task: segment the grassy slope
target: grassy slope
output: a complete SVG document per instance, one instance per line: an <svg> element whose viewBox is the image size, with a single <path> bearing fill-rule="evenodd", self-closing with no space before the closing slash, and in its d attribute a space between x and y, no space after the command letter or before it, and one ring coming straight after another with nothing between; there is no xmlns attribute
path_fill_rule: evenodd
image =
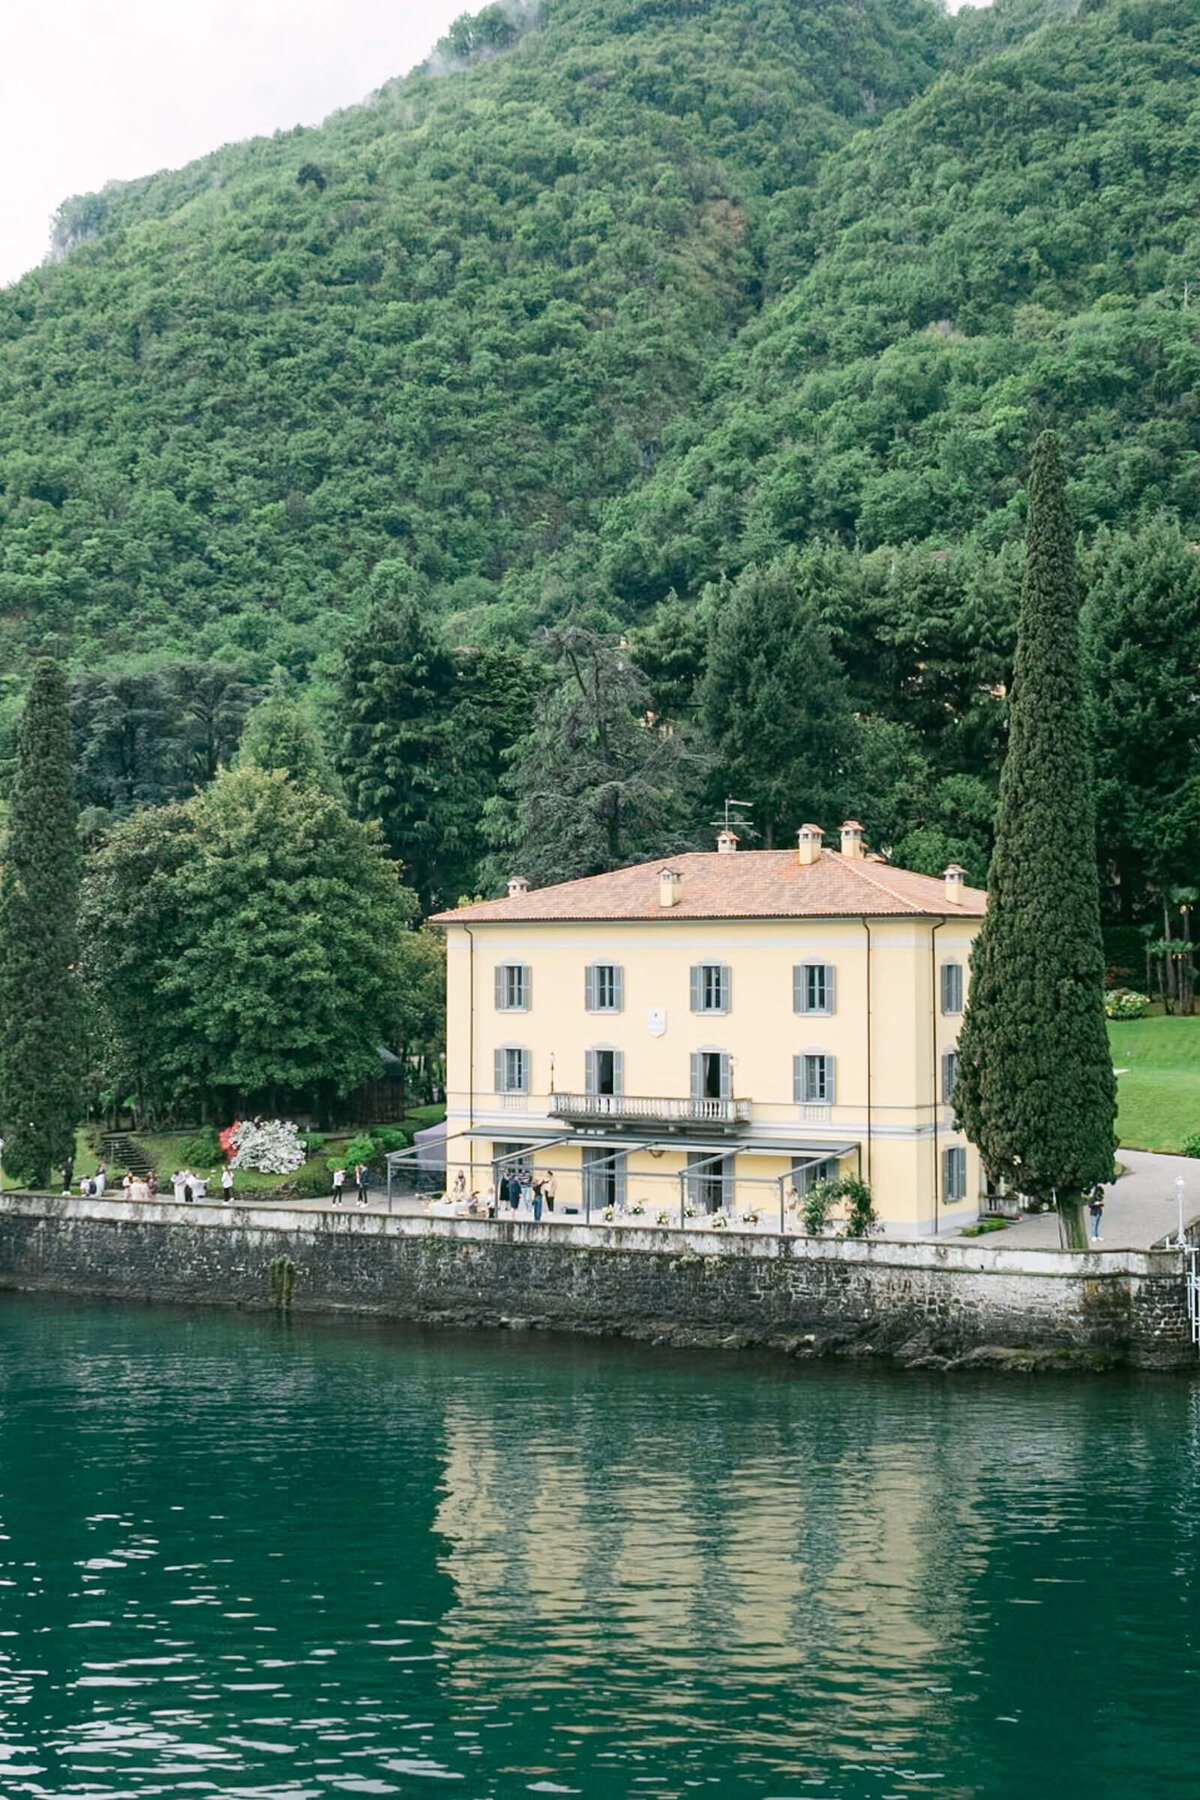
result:
<svg viewBox="0 0 1200 1800"><path fill-rule="evenodd" d="M1122 1146L1179 1153L1185 1138L1200 1131L1200 1016L1185 1018L1160 1017L1109 1024L1115 1067L1129 1071L1119 1077L1118 1135Z"/></svg>

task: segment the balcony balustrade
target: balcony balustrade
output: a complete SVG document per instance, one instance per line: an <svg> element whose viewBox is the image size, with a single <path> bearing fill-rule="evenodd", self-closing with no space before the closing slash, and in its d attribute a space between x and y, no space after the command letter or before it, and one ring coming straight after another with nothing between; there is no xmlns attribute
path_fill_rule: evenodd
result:
<svg viewBox="0 0 1200 1800"><path fill-rule="evenodd" d="M551 1096L549 1110L552 1115L572 1124L623 1125L667 1127L700 1126L730 1128L749 1122L752 1102L744 1099L700 1097L653 1097L636 1095L558 1093Z"/></svg>

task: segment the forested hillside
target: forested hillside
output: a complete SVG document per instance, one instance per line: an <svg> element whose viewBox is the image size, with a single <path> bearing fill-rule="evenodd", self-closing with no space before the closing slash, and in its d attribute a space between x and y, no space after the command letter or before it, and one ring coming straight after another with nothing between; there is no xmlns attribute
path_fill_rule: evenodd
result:
<svg viewBox="0 0 1200 1800"><path fill-rule="evenodd" d="M11 641L56 641L69 654L120 656L187 647L304 668L327 640L327 615L356 606L373 563L399 553L432 581L438 606L474 615L499 600L504 579L599 523L604 502L645 477L672 425L695 410L710 367L790 270L799 224L824 157L860 127L929 84L948 48L950 29L929 0L558 0L514 26L494 7L420 72L316 130L230 148L191 168L69 204L58 223L67 258L0 295L0 461L5 559L0 600Z"/></svg>
<svg viewBox="0 0 1200 1800"><path fill-rule="evenodd" d="M1019 0L950 17L928 0L514 0L460 21L422 68L319 127L222 149L197 164L67 201L56 224L59 259L0 294L0 755L34 650L50 649L71 667L86 830L204 786L235 751L247 711L265 690L311 709L351 806L382 821L387 844L426 906L499 879L517 860L538 880L706 839L724 794L747 797L762 841L851 808L905 862L937 870L952 855L982 878L1005 731L1029 450L1042 428L1060 430L1083 541L1089 703L1097 752L1106 905L1127 921L1198 879L1200 574L1200 9L1190 0Z"/></svg>

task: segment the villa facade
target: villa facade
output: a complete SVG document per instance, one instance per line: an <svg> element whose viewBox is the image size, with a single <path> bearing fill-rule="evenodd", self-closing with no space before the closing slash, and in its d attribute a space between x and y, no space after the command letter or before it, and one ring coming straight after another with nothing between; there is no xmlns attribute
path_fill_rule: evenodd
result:
<svg viewBox="0 0 1200 1800"><path fill-rule="evenodd" d="M524 1167L555 1172L556 1214L701 1221L708 1214L778 1223L817 1179L851 1172L868 1180L886 1231L901 1235L967 1223L979 1210L983 1182L978 1154L955 1128L950 1103L971 946L986 900L952 866L941 880L902 870L865 854L861 826L844 825L839 852L824 848L819 828L805 826L793 851L741 851L732 833L722 833L716 853L692 854L535 890L516 877L506 897L438 915L448 939L447 1180L462 1173L468 1193L488 1193L499 1174Z"/></svg>

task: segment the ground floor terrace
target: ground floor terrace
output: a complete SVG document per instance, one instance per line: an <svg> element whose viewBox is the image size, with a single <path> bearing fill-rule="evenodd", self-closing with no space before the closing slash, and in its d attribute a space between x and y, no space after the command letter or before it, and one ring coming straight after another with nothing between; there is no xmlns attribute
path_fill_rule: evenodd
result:
<svg viewBox="0 0 1200 1800"><path fill-rule="evenodd" d="M975 1153L936 1142L931 1132L907 1132L866 1140L848 1135L757 1142L699 1135L687 1139L649 1131L635 1136L501 1127L447 1131L445 1197L433 1205L449 1215L487 1217L521 1216L554 1221L685 1228L698 1226L803 1233L806 1200L816 1185L851 1175L868 1184L884 1234L910 1236L970 1224L981 1212L981 1189ZM831 1219L836 1223L844 1206L836 1204Z"/></svg>

